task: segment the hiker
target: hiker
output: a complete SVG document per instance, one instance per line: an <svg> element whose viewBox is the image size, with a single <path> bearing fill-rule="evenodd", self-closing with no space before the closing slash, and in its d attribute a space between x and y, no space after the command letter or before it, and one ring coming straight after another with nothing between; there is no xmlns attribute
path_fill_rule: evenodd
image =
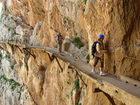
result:
<svg viewBox="0 0 140 105"><path fill-rule="evenodd" d="M104 64L104 53L108 52L106 51L108 50L104 50L104 43L103 45L104 36L105 35L101 34L98 36L98 40L93 43L92 48L92 54L94 61L92 69L92 72L95 74L96 73L95 68L99 60L101 64L100 67L100 74L99 72L100 76L106 75L107 74L103 72Z"/></svg>
<svg viewBox="0 0 140 105"><path fill-rule="evenodd" d="M58 35L56 37L56 41L58 45L58 48L60 54L62 51L62 46L63 38L61 34L62 33L58 33Z"/></svg>

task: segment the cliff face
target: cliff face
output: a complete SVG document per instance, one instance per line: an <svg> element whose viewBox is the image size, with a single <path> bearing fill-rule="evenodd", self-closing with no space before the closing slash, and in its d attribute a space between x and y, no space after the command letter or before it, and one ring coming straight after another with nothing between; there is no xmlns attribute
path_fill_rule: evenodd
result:
<svg viewBox="0 0 140 105"><path fill-rule="evenodd" d="M109 54L108 53L105 58L106 64L105 64L107 72L119 75L119 74L123 74L127 75L136 79L140 79L139 76L140 72L138 71L139 67L137 62L139 62L139 49L139 17L140 19L139 12L139 0L134 0L136 1L131 0L127 1L123 0L122 1L114 0L116 1L109 0L105 1L99 0L87 0L79 1L81 0L71 1L64 0L62 1L57 0L49 1L51 0L46 1L42 0L43 1L23 1L25 2L18 1L18 2L13 0L13 13L14 15L23 17L23 20L27 20L25 21L32 26L35 26L36 23L42 21L42 25L40 27L40 33L35 37L39 36L38 42L42 45L48 45L52 47L56 45L55 39L56 31L61 32L63 36L70 36L71 39L77 36L81 38L84 43L88 43L90 49L92 44L97 38L98 34L103 33L105 37L106 48L110 49ZM91 52L89 49L89 53Z"/></svg>
<svg viewBox="0 0 140 105"><path fill-rule="evenodd" d="M139 8L138 3L139 5L139 1L130 1L132 0L126 1L124 0L120 1L116 0L112 1L113 0L109 0L107 1L97 1L93 3L89 4L89 11L87 15L86 16L86 22L89 28L89 29L88 33L91 34L90 39L93 39L97 37L98 33L102 33L105 34L106 38L106 48L110 49L109 50L109 52L105 57L105 62L106 70L109 72L117 75L124 74L136 79L140 79L139 77L139 73L140 75L138 63L139 65L139 60L137 60L139 57L139 51L140 51L138 42L139 38L138 39L139 33L139 20L140 16L138 14ZM90 45L91 47L92 42L92 40Z"/></svg>
<svg viewBox="0 0 140 105"><path fill-rule="evenodd" d="M109 73L113 74L119 77L122 74L138 80L140 80L140 68L139 64L140 60L140 29L140 17L139 13L140 7L140 0L71 0L1 0L0 7L0 18L1 16L0 27L1 30L0 35L0 39L12 39L26 43L43 46L56 47L56 42L55 40L57 32L61 32L64 38L72 39L76 37L79 37L85 46L80 49L77 48L73 45L71 45L71 51L72 55L83 59L87 54L91 55L91 48L92 44L97 38L100 33L105 34L105 48L108 49L108 53L105 56L105 71ZM93 93L93 90L96 85L92 84L91 80L84 76L79 72L69 67L69 63L65 62L58 58L61 68L56 59L52 60L48 54L42 51L30 49L26 49L19 46L14 46L7 44L1 44L2 49L1 52L1 76L0 78L2 87L7 87L1 89L0 105L20 105L18 104L27 105L104 105L105 102L107 105L111 105L110 101L107 99L103 93ZM116 105L124 105L120 102L114 98ZM90 59L90 64L92 64L92 59ZM88 44L89 48L88 50L86 46ZM13 91L10 91L12 87ZM84 85L87 84L87 87Z"/></svg>

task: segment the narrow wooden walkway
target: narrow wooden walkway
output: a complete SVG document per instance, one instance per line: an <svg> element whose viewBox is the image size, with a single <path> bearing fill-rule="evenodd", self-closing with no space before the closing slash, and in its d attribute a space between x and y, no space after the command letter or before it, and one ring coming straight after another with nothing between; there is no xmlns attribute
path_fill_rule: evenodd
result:
<svg viewBox="0 0 140 105"><path fill-rule="evenodd" d="M84 75L89 78L95 83L96 83L97 88L101 89L103 91L113 97L119 100L127 105L140 105L140 88L124 82L117 78L111 75L106 76L102 77L96 74L92 74L91 71L91 66L90 68L89 64L85 63L78 59L76 59L72 56L69 55L65 53L62 54L58 53L57 49L55 48L44 47L38 46L32 46L27 44L19 43L14 41L10 41L4 40L2 41L0 41L0 43L8 43L14 45L30 48L36 49L38 50L42 50L48 53L52 53L56 56L65 61L70 63L73 66L82 72L83 74Z"/></svg>

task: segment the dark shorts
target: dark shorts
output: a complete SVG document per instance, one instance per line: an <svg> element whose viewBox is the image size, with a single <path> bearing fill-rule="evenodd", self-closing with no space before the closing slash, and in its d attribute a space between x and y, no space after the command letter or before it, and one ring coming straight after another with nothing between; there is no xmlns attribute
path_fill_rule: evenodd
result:
<svg viewBox="0 0 140 105"><path fill-rule="evenodd" d="M96 57L94 57L94 64L93 65L95 68L98 62L99 60L101 64L100 67L103 68L104 66L104 58Z"/></svg>

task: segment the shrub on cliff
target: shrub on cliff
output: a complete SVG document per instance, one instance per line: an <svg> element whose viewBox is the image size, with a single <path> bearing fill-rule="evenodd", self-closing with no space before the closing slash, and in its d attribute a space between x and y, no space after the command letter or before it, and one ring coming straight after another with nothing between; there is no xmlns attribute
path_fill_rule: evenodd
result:
<svg viewBox="0 0 140 105"><path fill-rule="evenodd" d="M83 43L81 41L79 37L77 37L73 39L72 42L73 44L74 42L75 46L77 46L79 48L83 47Z"/></svg>

